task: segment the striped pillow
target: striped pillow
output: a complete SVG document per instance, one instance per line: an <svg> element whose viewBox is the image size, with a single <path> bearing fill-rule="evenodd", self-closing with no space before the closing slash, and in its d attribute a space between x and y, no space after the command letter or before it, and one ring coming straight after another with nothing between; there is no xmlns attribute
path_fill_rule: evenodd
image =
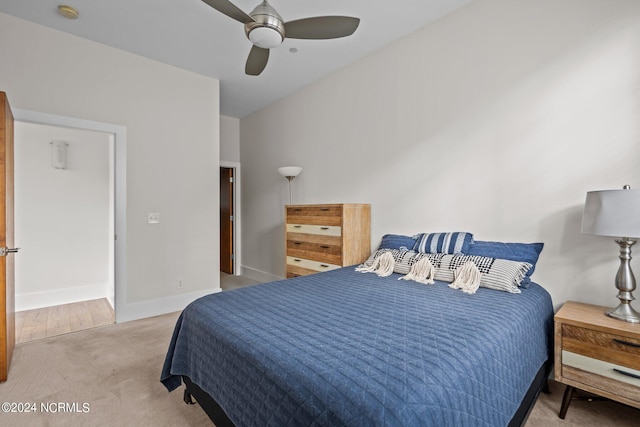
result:
<svg viewBox="0 0 640 427"><path fill-rule="evenodd" d="M473 236L471 233L463 232L450 232L448 233L423 233L417 236L417 241L413 248L414 252L427 253L436 253L455 254L466 253L470 245L473 241Z"/></svg>
<svg viewBox="0 0 640 427"><path fill-rule="evenodd" d="M446 255L442 258L441 267L436 269L435 278L437 280L448 282L453 282L455 270L469 261L473 262L481 273L481 277L480 286L483 287L513 293L521 293L519 287L527 272L533 265L526 262L519 262L496 258L468 255Z"/></svg>

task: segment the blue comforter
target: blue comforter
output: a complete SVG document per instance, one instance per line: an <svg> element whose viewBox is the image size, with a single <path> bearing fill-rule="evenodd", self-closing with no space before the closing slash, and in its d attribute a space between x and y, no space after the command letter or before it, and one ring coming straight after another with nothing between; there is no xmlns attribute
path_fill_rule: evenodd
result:
<svg viewBox="0 0 640 427"><path fill-rule="evenodd" d="M181 375L187 376L215 399L236 426L504 426L512 418L535 375L549 356L551 349L553 310L550 295L534 282L519 295L481 288L473 296L453 289L441 282L431 285L399 280L397 274L384 278L355 272L352 266L334 271L209 295L195 301L184 310L177 322L160 379L170 392L181 384Z"/></svg>

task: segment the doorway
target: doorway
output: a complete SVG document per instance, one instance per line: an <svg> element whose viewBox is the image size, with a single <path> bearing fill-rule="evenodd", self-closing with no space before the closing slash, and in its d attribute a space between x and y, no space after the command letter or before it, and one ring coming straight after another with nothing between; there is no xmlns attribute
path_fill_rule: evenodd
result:
<svg viewBox="0 0 640 427"><path fill-rule="evenodd" d="M229 167L220 167L220 271L229 274L233 274L234 270L234 229L233 225L234 221L234 169Z"/></svg>
<svg viewBox="0 0 640 427"><path fill-rule="evenodd" d="M104 133L110 135L113 148L109 151L113 158L111 169L114 177L111 183L113 187L110 193L113 197L113 222L114 230L110 240L113 250L114 267L109 269L113 275L114 301L107 303L113 308L116 323L128 320L131 316L132 307L127 302L127 277L126 273L127 257L127 182L126 175L127 153L127 128L120 125L32 111L19 109L13 109L14 119L21 122L57 126L64 128L81 129Z"/></svg>
<svg viewBox="0 0 640 427"><path fill-rule="evenodd" d="M114 272L114 138L112 134L90 130L15 121L16 244L24 248L20 257L16 259L16 335L20 342L79 330L114 322L115 317L113 309L115 297Z"/></svg>
<svg viewBox="0 0 640 427"><path fill-rule="evenodd" d="M126 264L126 180L126 128L122 126L24 110L14 110L15 120L24 124L47 125L70 131L88 132L100 136L102 143L102 155L108 159L101 168L108 168L108 191L102 191L102 198L99 202L85 203L87 209L92 210L91 215L82 214L70 215L78 222L85 222L97 215L105 218L104 211L96 215L96 206L105 206L105 193L108 200L107 226L103 224L101 228L107 248L102 247L100 251L108 254L108 265L105 269L100 267L102 279L71 290L72 300L90 300L91 302L72 302L65 305L60 303L65 301L65 291L50 294L34 293L27 295L37 297L31 303L37 305L43 303L36 300L42 297L54 296L59 299L48 300L48 305L59 304L42 310L21 304L33 298L21 299L19 303L23 308L32 308L29 312L34 317L39 317L41 321L55 314L54 318L67 320L66 314L88 327L96 326L95 322L112 323L122 316L121 309L127 306L121 302L126 296L126 279L124 268ZM70 179L72 174L91 167L91 159L78 162L85 147L76 146L74 150L68 150L67 159L70 170L64 179ZM47 148L48 153L45 162L50 169L57 161L53 156L54 152ZM62 195L53 201L59 205L68 201ZM67 257L75 260L74 268L79 265L77 257ZM72 235L60 243L78 238ZM94 299L99 288L103 288L97 295L105 298ZM48 225L49 229L58 227L58 223ZM64 252L61 243L56 252ZM86 308L100 306L98 311ZM90 320L87 311L95 318ZM105 152L105 144L109 145ZM105 237L104 230L108 230Z"/></svg>
<svg viewBox="0 0 640 427"><path fill-rule="evenodd" d="M220 213L220 266L221 276L228 275L241 275L241 228L240 224L241 216L240 164L234 162L220 161L220 189L219 193Z"/></svg>

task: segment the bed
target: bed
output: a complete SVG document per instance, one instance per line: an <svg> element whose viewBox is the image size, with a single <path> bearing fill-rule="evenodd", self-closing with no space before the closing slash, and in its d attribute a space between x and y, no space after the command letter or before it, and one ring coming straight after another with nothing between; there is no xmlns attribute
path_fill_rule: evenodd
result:
<svg viewBox="0 0 640 427"><path fill-rule="evenodd" d="M522 425L547 379L551 366L553 310L550 295L536 282L514 294L480 287L475 294L464 293L441 281L428 285L408 280L398 280L402 275L396 272L386 277L356 272L353 266L317 274L268 283L206 296L191 303L178 318L161 374L162 382L170 392L185 383L185 401L189 403L193 395L217 426L488 426Z"/></svg>

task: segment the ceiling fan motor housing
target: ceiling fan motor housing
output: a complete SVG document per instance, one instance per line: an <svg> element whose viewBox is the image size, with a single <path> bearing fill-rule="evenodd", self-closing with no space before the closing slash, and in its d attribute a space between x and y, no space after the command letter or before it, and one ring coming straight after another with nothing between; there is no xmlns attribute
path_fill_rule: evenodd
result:
<svg viewBox="0 0 640 427"><path fill-rule="evenodd" d="M250 41L256 46L261 48L268 49L275 47L281 44L285 37L285 30L284 23L281 17L273 7L265 1L259 5L248 15L255 20L245 23L245 32Z"/></svg>

